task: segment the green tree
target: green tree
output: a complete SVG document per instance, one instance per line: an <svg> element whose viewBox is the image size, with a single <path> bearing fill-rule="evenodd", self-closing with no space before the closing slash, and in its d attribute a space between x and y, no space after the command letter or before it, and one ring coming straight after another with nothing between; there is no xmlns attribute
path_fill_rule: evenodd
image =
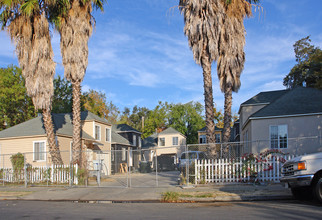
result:
<svg viewBox="0 0 322 220"><path fill-rule="evenodd" d="M6 68L0 68L0 130L10 127L23 122L32 118L36 116L36 112L33 105L31 98L27 95L25 86L25 81L22 76L21 69L16 66L11 65Z"/></svg>
<svg viewBox="0 0 322 220"><path fill-rule="evenodd" d="M155 132L160 132L167 128L167 127L169 124L168 115L169 117L169 109L170 107L168 103L166 101L165 103L159 102L159 103L153 110L149 111L147 118L145 121L144 126L144 132L143 130L142 138L145 138L149 136Z"/></svg>
<svg viewBox="0 0 322 220"><path fill-rule="evenodd" d="M124 123L129 125L130 126L143 133L144 123L145 119L147 118L150 111L148 108L144 107L138 107L137 105L133 107L132 110L126 107L125 108L121 117L121 121L120 119L119 123Z"/></svg>
<svg viewBox="0 0 322 220"><path fill-rule="evenodd" d="M106 100L106 96L104 93L93 90L91 90L88 92L83 93L82 98L82 109L87 110L99 116L100 117L105 118L108 122L112 123L116 123L118 119L119 111L117 107L111 102L107 102Z"/></svg>
<svg viewBox="0 0 322 220"><path fill-rule="evenodd" d="M310 43L311 41L310 36L301 39L295 42L294 46L293 44L297 64L292 68L288 75L284 78L283 85L289 88L293 88L297 86L302 86L315 88L322 89L322 50L318 47L316 47Z"/></svg>
<svg viewBox="0 0 322 220"><path fill-rule="evenodd" d="M202 114L203 110L203 106L198 102L188 102L190 103L182 104L172 104L170 108L169 115L169 123L168 127L172 127L180 132L186 136L188 145L189 144L197 144L198 142L198 130L199 130L205 126L205 122L203 117Z"/></svg>
<svg viewBox="0 0 322 220"><path fill-rule="evenodd" d="M55 113L68 113L72 111L72 87L71 83L66 80L67 79L61 78L58 74L58 77L54 79L54 95L52 105L52 112Z"/></svg>

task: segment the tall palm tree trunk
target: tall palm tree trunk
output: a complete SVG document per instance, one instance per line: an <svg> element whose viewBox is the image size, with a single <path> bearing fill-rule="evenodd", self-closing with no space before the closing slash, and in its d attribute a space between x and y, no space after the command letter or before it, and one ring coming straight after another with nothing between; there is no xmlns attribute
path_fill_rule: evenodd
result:
<svg viewBox="0 0 322 220"><path fill-rule="evenodd" d="M231 113L232 101L232 91L233 89L231 85L227 85L225 89L225 94L224 92L225 97L224 112L224 119L223 136L223 142L225 143L229 141L230 139L230 137L231 127L230 127L232 115Z"/></svg>
<svg viewBox="0 0 322 220"><path fill-rule="evenodd" d="M62 164L62 159L59 150L59 148L56 144L53 124L51 116L51 104L54 91L53 84L53 80L55 72L55 64L53 60L53 52L50 39L49 23L44 12L42 12L35 10L32 15L16 14L12 13L13 19L8 27L8 31L12 40L14 40L16 44L16 51L20 67L22 68L22 74L25 79L25 86L28 94L32 99L34 106L36 110L40 109L43 110L43 119L48 141L50 155L54 164ZM15 7L20 7L19 4Z"/></svg>
<svg viewBox="0 0 322 220"><path fill-rule="evenodd" d="M73 164L78 163L76 164L81 165L81 153L82 155L81 148L81 107L80 102L81 86L81 82L79 81L74 81L73 83L72 81L73 95L73 142L72 146L73 152Z"/></svg>
<svg viewBox="0 0 322 220"><path fill-rule="evenodd" d="M59 149L56 143L53 124L51 113L52 112L48 109L43 109L43 120L45 129L47 136L47 141L49 146L49 150L52 160L53 164L63 164L63 163Z"/></svg>
<svg viewBox="0 0 322 220"><path fill-rule="evenodd" d="M207 150L210 157L214 157L216 155L215 142L215 133L214 116L214 112L213 93L212 84L211 65L211 61L208 54L205 52L201 59L201 65L203 69L204 94L205 100L205 104L206 126L206 135L207 143L209 144Z"/></svg>

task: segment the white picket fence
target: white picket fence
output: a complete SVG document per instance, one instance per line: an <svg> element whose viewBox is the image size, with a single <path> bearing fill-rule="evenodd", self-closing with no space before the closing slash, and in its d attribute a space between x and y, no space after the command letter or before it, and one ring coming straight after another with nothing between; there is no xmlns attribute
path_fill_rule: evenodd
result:
<svg viewBox="0 0 322 220"><path fill-rule="evenodd" d="M54 165L48 166L30 167L24 168L21 172L17 173L14 172L13 168L0 168L1 176L0 181L8 183L24 182L26 179L28 183L43 183L45 182L57 184L64 184L68 183L71 179L72 183L77 185L78 183L77 174L78 166L77 164L72 167L73 173L71 177L71 172L69 165ZM25 172L26 169L26 174Z"/></svg>
<svg viewBox="0 0 322 220"><path fill-rule="evenodd" d="M263 182L279 182L281 175L281 167L285 161L295 157L290 155L274 155L263 160L257 161L248 161L244 158L232 159L195 160L194 173L194 184L219 183L229 183L252 182L256 181Z"/></svg>

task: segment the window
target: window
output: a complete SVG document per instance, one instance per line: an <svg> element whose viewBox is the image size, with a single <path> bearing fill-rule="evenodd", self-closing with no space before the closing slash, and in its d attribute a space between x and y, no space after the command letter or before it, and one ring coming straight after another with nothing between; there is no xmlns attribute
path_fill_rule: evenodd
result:
<svg viewBox="0 0 322 220"><path fill-rule="evenodd" d="M111 160L114 161L115 161L115 156L116 150L115 152L115 147L111 147Z"/></svg>
<svg viewBox="0 0 322 220"><path fill-rule="evenodd" d="M172 137L173 145L178 145L178 137L173 137L173 139Z"/></svg>
<svg viewBox="0 0 322 220"><path fill-rule="evenodd" d="M205 144L206 142L206 135L200 135L199 138L199 143L201 144Z"/></svg>
<svg viewBox="0 0 322 220"><path fill-rule="evenodd" d="M46 141L36 141L34 142L33 143L34 151L33 160L36 161L45 161L46 159L46 154L45 150L46 152L45 144L46 146Z"/></svg>
<svg viewBox="0 0 322 220"><path fill-rule="evenodd" d="M215 134L215 141L216 143L220 143L221 141L221 135L219 134Z"/></svg>
<svg viewBox="0 0 322 220"><path fill-rule="evenodd" d="M159 138L159 146L165 146L165 138Z"/></svg>
<svg viewBox="0 0 322 220"><path fill-rule="evenodd" d="M110 128L106 128L106 135L105 133L106 137L106 142L110 142L111 140L111 129Z"/></svg>
<svg viewBox="0 0 322 220"><path fill-rule="evenodd" d="M132 145L135 146L137 145L136 141L137 143L136 135L133 134L133 140Z"/></svg>
<svg viewBox="0 0 322 220"><path fill-rule="evenodd" d="M287 144L288 132L287 125L279 125L277 126L270 126L270 144L272 149L285 148L287 148Z"/></svg>
<svg viewBox="0 0 322 220"><path fill-rule="evenodd" d="M95 125L95 139L100 141L101 137L100 131L100 127L101 126Z"/></svg>
<svg viewBox="0 0 322 220"><path fill-rule="evenodd" d="M126 161L126 148L122 148L122 161Z"/></svg>

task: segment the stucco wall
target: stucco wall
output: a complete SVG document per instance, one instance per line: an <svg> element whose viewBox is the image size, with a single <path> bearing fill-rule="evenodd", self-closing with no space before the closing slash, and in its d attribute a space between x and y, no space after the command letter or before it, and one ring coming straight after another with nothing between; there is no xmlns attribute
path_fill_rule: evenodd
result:
<svg viewBox="0 0 322 220"><path fill-rule="evenodd" d="M182 151L181 150L180 146L182 146L186 144L186 138L183 136L179 134L170 134L166 135L160 135L159 134L158 139L163 138L165 138L165 146L160 146L160 141L158 141L159 144L157 150L157 156L159 156L162 154L178 154ZM173 145L173 137L178 137L178 145Z"/></svg>
<svg viewBox="0 0 322 220"><path fill-rule="evenodd" d="M251 140L258 142L252 144L252 148L254 153L262 151L266 149L270 149L269 132L270 126L279 125L287 125L288 131L288 145L287 149L282 149L284 152L292 154L298 154L311 153L319 151L322 151L322 142L321 138L322 128L322 115L317 115L315 116L311 116L289 117L285 118L263 119L257 119L251 121Z"/></svg>
<svg viewBox="0 0 322 220"><path fill-rule="evenodd" d="M240 115L240 127L242 128L246 122L249 117L250 116L254 113L266 106L267 105L250 105L246 106L242 106L241 108Z"/></svg>

